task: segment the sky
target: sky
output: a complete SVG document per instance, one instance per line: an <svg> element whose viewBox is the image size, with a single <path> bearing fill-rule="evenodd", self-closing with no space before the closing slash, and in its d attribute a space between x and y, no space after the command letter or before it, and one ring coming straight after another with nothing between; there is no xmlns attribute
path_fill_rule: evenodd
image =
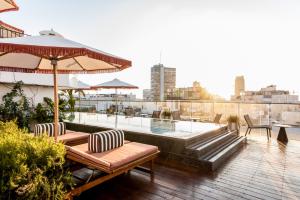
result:
<svg viewBox="0 0 300 200"><path fill-rule="evenodd" d="M168 67L175 67L177 71L177 87L187 87L192 85L193 81L199 81L201 85L211 92L228 98L234 93L234 76L245 75L246 90L257 90L273 83L280 89L285 89L299 94L300 90L300 0L294 0L163 0L87 0L83 1L59 0L15 0L21 9L16 12L2 13L0 19L24 30L27 34L36 35L42 30L53 29L68 38L127 59L131 60L133 64L131 68L117 73L90 75L77 75L79 79L89 84L94 85L116 78L138 86L140 90L134 92L141 98L142 89L150 88L150 67L160 62Z"/></svg>

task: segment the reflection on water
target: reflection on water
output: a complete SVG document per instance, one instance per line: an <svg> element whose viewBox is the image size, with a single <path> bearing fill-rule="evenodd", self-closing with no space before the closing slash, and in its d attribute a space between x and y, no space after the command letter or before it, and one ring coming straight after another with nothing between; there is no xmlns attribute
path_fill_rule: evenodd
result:
<svg viewBox="0 0 300 200"><path fill-rule="evenodd" d="M92 113L74 113L74 116L67 121L83 124L92 125L109 128L123 129L124 130L152 134L157 134L165 136L169 136L179 138L188 138L211 131L219 129L222 125L215 124L211 123L207 123L186 121L177 121L154 119L150 118L134 117L130 117L111 115Z"/></svg>

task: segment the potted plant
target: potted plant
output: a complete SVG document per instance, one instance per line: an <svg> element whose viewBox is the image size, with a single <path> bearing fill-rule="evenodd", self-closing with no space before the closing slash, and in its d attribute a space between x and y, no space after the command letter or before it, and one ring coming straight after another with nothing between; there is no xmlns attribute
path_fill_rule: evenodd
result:
<svg viewBox="0 0 300 200"><path fill-rule="evenodd" d="M161 116L162 119L170 119L171 117L171 111L167 109L166 109L162 111Z"/></svg>
<svg viewBox="0 0 300 200"><path fill-rule="evenodd" d="M232 131L237 130L238 132L240 124L239 123L239 117L235 115L230 115L227 119L228 125L228 129Z"/></svg>

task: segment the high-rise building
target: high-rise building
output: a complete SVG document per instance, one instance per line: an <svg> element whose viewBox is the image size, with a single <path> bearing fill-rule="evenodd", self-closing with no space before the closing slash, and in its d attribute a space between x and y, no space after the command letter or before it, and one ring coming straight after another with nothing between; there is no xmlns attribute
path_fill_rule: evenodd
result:
<svg viewBox="0 0 300 200"><path fill-rule="evenodd" d="M239 98L241 95L241 93L245 92L245 83L244 76L237 76L235 79L235 98Z"/></svg>
<svg viewBox="0 0 300 200"><path fill-rule="evenodd" d="M159 65L154 65L151 69L151 96L152 100L158 101L162 101L166 100L167 92L175 89L176 85L176 68L171 68L165 67L161 64L157 64Z"/></svg>

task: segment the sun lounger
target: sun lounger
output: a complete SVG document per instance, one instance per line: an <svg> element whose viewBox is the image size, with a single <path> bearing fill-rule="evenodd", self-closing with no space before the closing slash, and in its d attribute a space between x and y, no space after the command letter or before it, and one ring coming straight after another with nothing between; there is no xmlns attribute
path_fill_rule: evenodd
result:
<svg viewBox="0 0 300 200"><path fill-rule="evenodd" d="M67 159L74 161L89 168L89 169L98 170L102 172L105 172L104 175L99 177L92 181L90 176L85 184L74 189L69 193L68 198L71 198L78 195L84 191L89 189L114 177L127 172L134 168L141 169L142 171L150 173L152 181L154 178L153 168L154 160L157 156L159 152L158 148L155 146L134 142L125 142L122 146L106 151L98 153L94 153L89 150L89 143L73 146L66 146L67 154ZM145 164L149 164L147 168L140 166Z"/></svg>

